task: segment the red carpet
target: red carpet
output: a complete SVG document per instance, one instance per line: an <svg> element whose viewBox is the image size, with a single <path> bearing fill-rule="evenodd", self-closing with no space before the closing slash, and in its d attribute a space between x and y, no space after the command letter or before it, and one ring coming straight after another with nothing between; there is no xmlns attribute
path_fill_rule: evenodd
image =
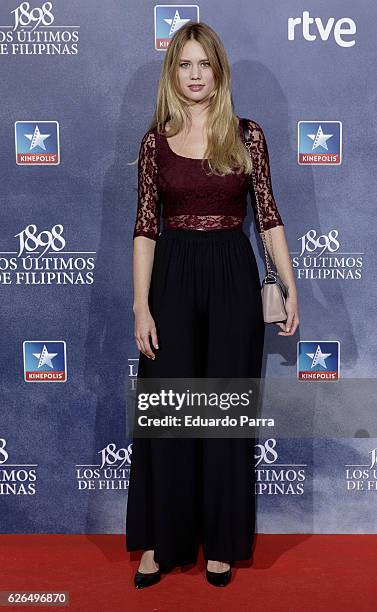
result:
<svg viewBox="0 0 377 612"><path fill-rule="evenodd" d="M377 535L257 535L253 562L240 562L234 567L231 584L224 588L216 588L206 582L204 575L205 564L201 553L196 567L178 568L163 576L160 583L140 592L133 587L133 575L138 566L140 554L132 553L132 559L126 551L124 535L59 535L0 535L1 591L68 591L70 595L70 610L86 612L152 612L156 611L167 612L236 612L240 611L271 612L336 612L344 611L373 612L377 609L376 570ZM42 606L8 607L0 609L30 609L41 610Z"/></svg>

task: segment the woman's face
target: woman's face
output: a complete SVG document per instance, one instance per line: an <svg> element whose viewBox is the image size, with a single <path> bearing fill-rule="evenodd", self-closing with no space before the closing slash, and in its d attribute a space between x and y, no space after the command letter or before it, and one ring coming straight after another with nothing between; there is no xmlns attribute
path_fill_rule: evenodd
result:
<svg viewBox="0 0 377 612"><path fill-rule="evenodd" d="M196 40L190 40L185 43L178 65L178 78L182 93L189 100L193 102L200 102L206 99L214 88L215 84L212 68L202 46Z"/></svg>

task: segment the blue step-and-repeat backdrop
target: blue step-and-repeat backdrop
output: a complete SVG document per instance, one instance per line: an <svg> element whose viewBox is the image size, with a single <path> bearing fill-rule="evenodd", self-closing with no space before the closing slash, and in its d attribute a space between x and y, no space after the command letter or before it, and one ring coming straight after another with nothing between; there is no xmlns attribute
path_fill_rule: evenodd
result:
<svg viewBox="0 0 377 612"><path fill-rule="evenodd" d="M284 223L299 294L301 322L295 337L282 338L276 325L266 325L263 376L270 380L295 380L304 396L308 420L315 420L325 407L332 435L286 438L264 437L256 447L257 531L273 533L372 533L376 531L377 445L374 407L376 286L375 196L376 190L376 3L342 0L309 2L215 1L178 5L129 0L33 1L2 0L0 7L0 190L1 212L0 241L1 335L0 502L1 533L124 533L132 446L127 429L127 395L139 367L132 308L132 236L137 204L137 158L140 142L152 117L163 58L171 36L188 19L206 22L220 34L231 64L233 97L236 114L256 120L263 128L268 143L274 194ZM263 253L250 206L245 226L257 257L261 278L264 273Z"/></svg>

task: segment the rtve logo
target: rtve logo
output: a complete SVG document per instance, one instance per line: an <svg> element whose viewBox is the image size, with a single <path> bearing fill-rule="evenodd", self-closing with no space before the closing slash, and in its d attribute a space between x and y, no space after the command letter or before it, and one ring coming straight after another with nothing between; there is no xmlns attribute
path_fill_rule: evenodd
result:
<svg viewBox="0 0 377 612"><path fill-rule="evenodd" d="M340 46L345 47L351 47L355 45L355 40L344 40L342 36L349 36L356 33L356 24L352 19L344 17L337 20L335 23L335 17L330 17L325 25L320 17L310 17L309 11L303 11L302 17L288 17L288 40L292 41L295 40L295 33L296 27L302 25L302 34L305 40L310 41L317 40L317 33L322 41L327 41L332 31L336 43ZM310 26L314 24L311 31Z"/></svg>

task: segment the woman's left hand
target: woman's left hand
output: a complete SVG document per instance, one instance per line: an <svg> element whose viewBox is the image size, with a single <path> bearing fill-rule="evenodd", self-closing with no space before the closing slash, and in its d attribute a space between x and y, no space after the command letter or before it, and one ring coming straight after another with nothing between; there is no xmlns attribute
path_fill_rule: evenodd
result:
<svg viewBox="0 0 377 612"><path fill-rule="evenodd" d="M299 324L299 314L298 303L297 299L293 296L288 296L285 303L285 307L288 315L286 322L282 323L282 322L275 323L284 331L279 331L277 335L288 336L292 336L295 332Z"/></svg>

